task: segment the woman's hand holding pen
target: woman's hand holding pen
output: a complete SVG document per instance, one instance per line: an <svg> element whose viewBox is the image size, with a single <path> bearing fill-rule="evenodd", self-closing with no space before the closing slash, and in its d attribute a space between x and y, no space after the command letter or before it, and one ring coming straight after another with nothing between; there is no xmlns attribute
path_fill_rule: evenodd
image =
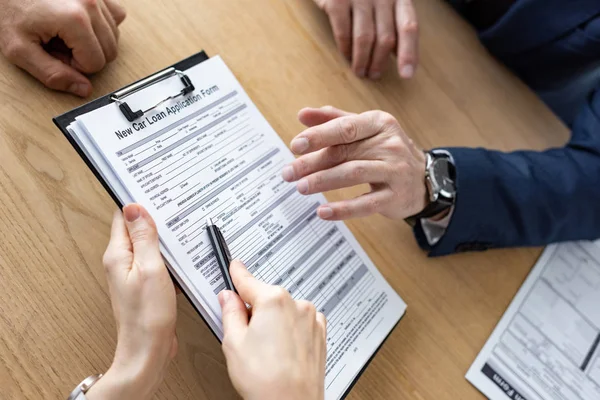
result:
<svg viewBox="0 0 600 400"><path fill-rule="evenodd" d="M230 268L231 276L239 296L230 291L222 291L219 296L223 312L223 322L224 332L223 349L227 362L229 374L235 388L245 400L293 399L320 400L324 398L324 384L326 349L326 321L324 315L316 311L312 303L305 301L294 301L288 292L283 288L269 285L254 278L239 261L233 261ZM245 302L252 305L252 316L250 320Z"/></svg>
<svg viewBox="0 0 600 400"><path fill-rule="evenodd" d="M130 204L114 216L110 242L103 258L118 332L118 342L112 366L86 395L89 400L120 399L150 399L162 381L167 368L178 349L175 327L177 312L175 290L160 253L157 230L153 220L144 208L136 204ZM240 262L234 261L230 269L232 279L240 295L230 291L221 292L219 298L223 311L224 338L223 347L231 380L238 391L246 400L263 399L292 399L323 400L326 348L326 323L324 315L317 312L311 303L304 301L294 301L286 290L257 281ZM245 302L252 305L252 317L250 320Z"/></svg>

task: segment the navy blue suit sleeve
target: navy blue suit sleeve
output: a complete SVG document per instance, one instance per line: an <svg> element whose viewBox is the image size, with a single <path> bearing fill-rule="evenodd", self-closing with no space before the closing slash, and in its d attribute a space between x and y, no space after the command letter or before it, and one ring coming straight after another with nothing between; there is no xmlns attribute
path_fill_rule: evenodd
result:
<svg viewBox="0 0 600 400"><path fill-rule="evenodd" d="M570 240L590 240L600 237L600 90L596 90L589 98L574 123L570 141L565 147L550 149L542 152L528 151L518 151L510 153L470 148L448 148L454 158L457 171L457 196L454 213L445 235L434 247L429 246L419 225L415 229L416 241L433 256L445 255L458 251L484 249L490 247L535 246Z"/></svg>

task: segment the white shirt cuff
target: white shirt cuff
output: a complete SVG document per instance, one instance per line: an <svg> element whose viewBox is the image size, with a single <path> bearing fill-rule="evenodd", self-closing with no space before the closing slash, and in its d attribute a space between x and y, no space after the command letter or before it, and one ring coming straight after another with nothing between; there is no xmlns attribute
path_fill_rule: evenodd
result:
<svg viewBox="0 0 600 400"><path fill-rule="evenodd" d="M429 245L433 246L438 243L445 233L449 225L454 209L453 205L447 215L443 218L439 220L426 219L422 219L420 222L424 233Z"/></svg>

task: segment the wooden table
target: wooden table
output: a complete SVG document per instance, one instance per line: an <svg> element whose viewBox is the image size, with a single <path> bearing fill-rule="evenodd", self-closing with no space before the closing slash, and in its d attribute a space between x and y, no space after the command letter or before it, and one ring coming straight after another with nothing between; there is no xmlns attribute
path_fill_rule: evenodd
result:
<svg viewBox="0 0 600 400"><path fill-rule="evenodd" d="M528 89L488 55L465 22L439 0L416 0L421 26L421 63L415 80L403 83L392 70L378 83L355 78L341 55L336 51L326 17L308 0L157 0L153 1L127 0L129 16L122 28L119 59L92 79L96 98L205 48L210 55L221 55L277 132L288 142L302 129L295 116L302 106L331 104L356 112L379 108L394 114L422 147L449 145L485 146L499 149L542 148L563 143L569 132ZM114 204L50 119L83 103L80 99L48 90L3 59L0 63L0 319L0 399L64 399L75 384L92 373L103 371L110 365L115 345L115 328L101 260L108 237ZM350 394L349 399L478 399L483 398L463 377L539 254L539 249L501 250L429 260L418 248L407 225L376 216L348 224L376 265L409 306L408 312ZM178 332L181 349L156 397L160 399L218 399L237 398L228 378L220 346L184 297L179 296ZM327 194L331 200L356 193L356 189Z"/></svg>

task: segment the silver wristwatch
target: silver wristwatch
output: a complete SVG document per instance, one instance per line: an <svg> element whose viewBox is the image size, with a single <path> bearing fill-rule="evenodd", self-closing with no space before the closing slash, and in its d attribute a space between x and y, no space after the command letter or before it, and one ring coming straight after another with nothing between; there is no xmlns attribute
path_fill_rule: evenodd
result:
<svg viewBox="0 0 600 400"><path fill-rule="evenodd" d="M88 377L84 380L72 391L67 400L75 400L80 394L84 394L88 392L91 387L101 378L102 378L103 374L97 374Z"/></svg>
<svg viewBox="0 0 600 400"><path fill-rule="evenodd" d="M430 218L448 209L453 206L456 196L456 176L454 163L451 154L444 150L433 150L425 153L426 157L425 182L427 188L429 204L421 212L406 219L406 221L412 226L416 225L417 221L424 218Z"/></svg>

